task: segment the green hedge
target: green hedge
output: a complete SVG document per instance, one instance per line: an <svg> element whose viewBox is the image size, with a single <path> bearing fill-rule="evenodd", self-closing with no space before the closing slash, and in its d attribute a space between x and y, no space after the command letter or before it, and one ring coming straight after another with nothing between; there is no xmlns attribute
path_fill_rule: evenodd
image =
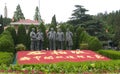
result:
<svg viewBox="0 0 120 74"><path fill-rule="evenodd" d="M4 31L0 36L0 51L9 52L14 52L15 51L14 47L14 43L11 35L10 32L6 31Z"/></svg>
<svg viewBox="0 0 120 74"><path fill-rule="evenodd" d="M7 64L7 65L12 63L13 59L13 53L4 52L0 52L0 65L3 64Z"/></svg>
<svg viewBox="0 0 120 74"><path fill-rule="evenodd" d="M69 62L56 63L52 64L47 64L31 65L12 65L8 67L6 66L7 67L0 66L0 70L4 70L8 71L6 70L18 71L22 72L23 71L27 73L27 74L31 74L34 70L34 74L54 74L58 73L63 74L80 74L78 73L82 74L80 73L87 74L92 74L101 73L99 74L104 73L104 74L107 73L119 73L120 71L120 60L114 60L110 61L105 61L89 62L75 62L77 63L73 62L75 63ZM40 73L41 72L43 73Z"/></svg>
<svg viewBox="0 0 120 74"><path fill-rule="evenodd" d="M85 31L83 31L80 35L79 39L80 37L80 45L86 43L84 44L88 44L88 49L96 51L102 48L102 44L99 39L93 36L91 36ZM80 46L80 48L81 48L81 47ZM83 47L82 46L82 48L83 48Z"/></svg>
<svg viewBox="0 0 120 74"><path fill-rule="evenodd" d="M120 51L112 50L100 50L97 52L109 58L114 59L120 59Z"/></svg>

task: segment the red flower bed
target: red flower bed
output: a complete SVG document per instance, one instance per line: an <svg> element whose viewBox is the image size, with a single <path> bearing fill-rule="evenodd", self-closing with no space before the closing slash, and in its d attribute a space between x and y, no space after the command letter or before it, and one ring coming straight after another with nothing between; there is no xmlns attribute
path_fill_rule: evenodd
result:
<svg viewBox="0 0 120 74"><path fill-rule="evenodd" d="M44 63L48 63L63 62L67 62L65 61L74 62L89 61L93 61L104 60L110 60L109 58L105 57L94 52L89 50L55 50L51 51L19 51L17 54L17 60L18 64L33 64Z"/></svg>

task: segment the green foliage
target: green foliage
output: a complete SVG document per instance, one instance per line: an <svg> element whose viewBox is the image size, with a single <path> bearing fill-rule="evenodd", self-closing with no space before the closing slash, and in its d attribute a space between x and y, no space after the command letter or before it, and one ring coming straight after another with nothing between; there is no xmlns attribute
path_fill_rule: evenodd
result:
<svg viewBox="0 0 120 74"><path fill-rule="evenodd" d="M14 45L12 37L10 33L11 32L5 31L1 34L0 39L0 51L9 52L14 52L15 50L14 49Z"/></svg>
<svg viewBox="0 0 120 74"><path fill-rule="evenodd" d="M102 48L102 44L98 38L91 36L85 31L83 31L80 35L79 39L80 37L79 41L81 46L82 42L84 44L85 43L86 44L87 42L88 46L88 49L92 50L96 50L94 51L101 49ZM81 48L81 47L80 46L80 48Z"/></svg>
<svg viewBox="0 0 120 74"><path fill-rule="evenodd" d="M21 19L25 19L24 14L22 12L20 5L18 3L18 5L15 12L14 11L14 16L13 17L14 21L19 21Z"/></svg>
<svg viewBox="0 0 120 74"><path fill-rule="evenodd" d="M0 35L4 30L3 19L2 14L0 17Z"/></svg>
<svg viewBox="0 0 120 74"><path fill-rule="evenodd" d="M94 39L90 40L89 39L88 45L89 43L89 47L87 47L91 50L92 50L96 51L102 48L102 43L98 40L99 39L95 37Z"/></svg>
<svg viewBox="0 0 120 74"><path fill-rule="evenodd" d="M11 18L5 18L7 17L3 18L4 27L5 26L10 25L10 24L12 20Z"/></svg>
<svg viewBox="0 0 120 74"><path fill-rule="evenodd" d="M21 51L26 49L25 45L21 44L17 44L15 48L17 52L18 51Z"/></svg>
<svg viewBox="0 0 120 74"><path fill-rule="evenodd" d="M66 30L67 26L66 28L67 25L63 23L59 24L60 26L59 27L64 33L65 35Z"/></svg>
<svg viewBox="0 0 120 74"><path fill-rule="evenodd" d="M81 43L80 45L80 49L88 49L88 43Z"/></svg>
<svg viewBox="0 0 120 74"><path fill-rule="evenodd" d="M41 23L38 28L39 29L43 32L44 41L43 44L43 48L46 49L48 45L48 39L46 33L46 28L44 24L42 23Z"/></svg>
<svg viewBox="0 0 120 74"><path fill-rule="evenodd" d="M120 59L120 52L119 51L111 50L100 50L97 52L111 59Z"/></svg>
<svg viewBox="0 0 120 74"><path fill-rule="evenodd" d="M46 64L30 65L11 65L8 67L4 65L5 66L1 65L0 68L0 70L5 70L7 73L8 69L9 69L13 71L21 71L18 73L23 73L25 74L26 71L27 74L31 74L34 70L34 74L57 74L55 73L60 74L82 74L80 73L85 74L90 74L88 73L93 74L97 74L112 73L119 73L120 69L120 60L113 60L109 61L104 61L88 62L65 62L50 64Z"/></svg>
<svg viewBox="0 0 120 74"><path fill-rule="evenodd" d="M12 63L13 59L13 53L4 52L0 52L0 65L4 64L8 65Z"/></svg>
<svg viewBox="0 0 120 74"><path fill-rule="evenodd" d="M16 32L14 27L7 27L6 30L10 32L12 36L15 46L17 42L17 37Z"/></svg>
<svg viewBox="0 0 120 74"><path fill-rule="evenodd" d="M79 27L78 27L76 31L76 48L79 49L80 47L79 46L81 45L78 45L82 42L80 42L81 36L80 38L81 33L85 30L83 28Z"/></svg>
<svg viewBox="0 0 120 74"><path fill-rule="evenodd" d="M17 39L17 44L21 44L21 43L25 45L26 47L27 45L27 37L26 30L24 25L20 25L18 26Z"/></svg>
<svg viewBox="0 0 120 74"><path fill-rule="evenodd" d="M91 20L92 19L91 15L86 14L86 12L89 10L85 9L82 5L75 5L76 9L74 10L73 11L71 20L70 20L67 22L73 25L78 25L87 21Z"/></svg>

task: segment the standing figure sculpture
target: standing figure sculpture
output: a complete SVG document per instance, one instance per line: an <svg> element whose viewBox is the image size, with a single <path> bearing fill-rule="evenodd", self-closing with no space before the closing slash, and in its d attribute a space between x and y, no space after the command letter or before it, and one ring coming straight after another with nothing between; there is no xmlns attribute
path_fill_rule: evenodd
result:
<svg viewBox="0 0 120 74"><path fill-rule="evenodd" d="M30 33L31 43L30 48L31 50L35 50L36 48L36 36L35 29L33 27L32 30Z"/></svg>
<svg viewBox="0 0 120 74"><path fill-rule="evenodd" d="M49 29L52 31L48 32L47 37L48 35L49 43L49 49L51 50L55 50L56 48L56 33L53 28Z"/></svg>
<svg viewBox="0 0 120 74"><path fill-rule="evenodd" d="M59 29L56 36L57 36L57 43L58 49L63 49L64 36L64 33L60 30L62 29Z"/></svg>
<svg viewBox="0 0 120 74"><path fill-rule="evenodd" d="M66 37L66 46L67 48L65 49L72 49L73 44L73 40L72 39L73 33L68 29L67 28Z"/></svg>
<svg viewBox="0 0 120 74"><path fill-rule="evenodd" d="M43 40L44 42L43 34L39 28L39 31L37 33L37 39L36 37L37 41L37 50L39 50L43 49Z"/></svg>

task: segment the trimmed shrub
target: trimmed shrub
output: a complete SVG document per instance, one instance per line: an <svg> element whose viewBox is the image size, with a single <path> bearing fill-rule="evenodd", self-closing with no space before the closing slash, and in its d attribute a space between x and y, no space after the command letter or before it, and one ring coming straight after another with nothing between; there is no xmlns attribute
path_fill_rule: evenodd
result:
<svg viewBox="0 0 120 74"><path fill-rule="evenodd" d="M9 52L14 52L15 50L14 49L14 45L12 37L10 33L11 32L5 31L1 34L0 39L0 51Z"/></svg>
<svg viewBox="0 0 120 74"><path fill-rule="evenodd" d="M102 43L98 40L99 39L95 37L95 38L91 40L90 39L88 43L89 47L87 47L91 50L97 51L98 50L102 48Z"/></svg>
<svg viewBox="0 0 120 74"><path fill-rule="evenodd" d="M0 65L3 64L7 64L8 65L12 63L13 59L13 53L4 52L0 52Z"/></svg>
<svg viewBox="0 0 120 74"><path fill-rule="evenodd" d="M110 50L99 50L98 53L100 53L100 54L112 59L120 59L120 51Z"/></svg>
<svg viewBox="0 0 120 74"><path fill-rule="evenodd" d="M19 44L15 47L16 51L21 51L26 49L25 45L21 44Z"/></svg>
<svg viewBox="0 0 120 74"><path fill-rule="evenodd" d="M12 36L15 46L17 42L17 37L16 32L14 27L7 27L7 29L6 30L10 32Z"/></svg>

